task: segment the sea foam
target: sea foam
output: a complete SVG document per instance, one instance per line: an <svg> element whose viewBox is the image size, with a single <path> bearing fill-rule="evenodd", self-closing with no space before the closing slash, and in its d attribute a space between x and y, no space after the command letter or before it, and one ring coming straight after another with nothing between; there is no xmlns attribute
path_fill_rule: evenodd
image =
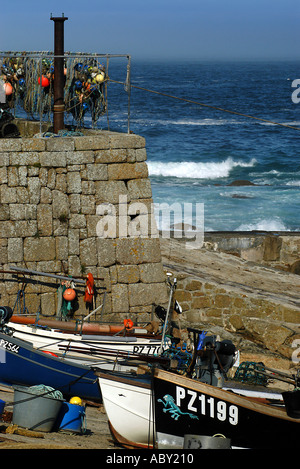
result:
<svg viewBox="0 0 300 469"><path fill-rule="evenodd" d="M225 178L229 176L232 169L236 167L253 167L256 163L255 158L248 162L239 161L235 161L231 158L227 158L226 160L219 162L191 162L187 161L179 162L164 162L148 161L149 174L152 176L175 177L180 178L205 179L210 179Z"/></svg>

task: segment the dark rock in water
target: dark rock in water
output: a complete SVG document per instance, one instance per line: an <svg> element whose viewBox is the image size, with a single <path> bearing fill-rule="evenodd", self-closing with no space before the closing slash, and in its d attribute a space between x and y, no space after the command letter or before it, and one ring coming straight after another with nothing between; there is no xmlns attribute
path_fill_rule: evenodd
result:
<svg viewBox="0 0 300 469"><path fill-rule="evenodd" d="M255 184L250 181L246 180L237 180L232 182L231 183L227 185L230 186L255 186Z"/></svg>
<svg viewBox="0 0 300 469"><path fill-rule="evenodd" d="M233 198L242 199L246 199L253 198L245 195L239 194L232 194L231 198L232 197Z"/></svg>

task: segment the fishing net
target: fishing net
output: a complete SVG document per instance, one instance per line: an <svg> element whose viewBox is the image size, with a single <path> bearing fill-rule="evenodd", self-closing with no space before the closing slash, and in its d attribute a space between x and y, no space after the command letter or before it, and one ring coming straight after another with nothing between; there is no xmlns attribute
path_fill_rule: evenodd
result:
<svg viewBox="0 0 300 469"><path fill-rule="evenodd" d="M236 371L234 376L234 380L246 383L266 386L268 381L267 376L259 372L265 372L265 365L261 362L255 362L245 361L240 364Z"/></svg>
<svg viewBox="0 0 300 469"><path fill-rule="evenodd" d="M15 111L17 107L23 108L28 118L36 120L44 119L50 122L53 109L53 96L55 75L54 70L54 58L49 54L42 56L33 56L25 54L20 56L4 57L0 59L0 78L4 83L6 94L6 103L10 109ZM71 124L77 127L83 127L85 117L91 120L91 124L94 128L98 120L107 110L107 100L106 85L108 78L105 65L101 63L97 57L83 57L68 57L64 58L64 72L65 82L64 91L65 113L70 116L72 120Z"/></svg>

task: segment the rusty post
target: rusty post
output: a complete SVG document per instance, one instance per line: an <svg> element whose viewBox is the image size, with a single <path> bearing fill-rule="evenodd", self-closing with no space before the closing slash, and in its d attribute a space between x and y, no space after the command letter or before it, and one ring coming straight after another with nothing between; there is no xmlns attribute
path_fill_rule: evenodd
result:
<svg viewBox="0 0 300 469"><path fill-rule="evenodd" d="M64 129L64 108L65 110L64 101L64 21L68 20L68 18L63 16L61 17L51 17L50 19L54 21L54 98L53 121L54 133L58 133L58 131Z"/></svg>

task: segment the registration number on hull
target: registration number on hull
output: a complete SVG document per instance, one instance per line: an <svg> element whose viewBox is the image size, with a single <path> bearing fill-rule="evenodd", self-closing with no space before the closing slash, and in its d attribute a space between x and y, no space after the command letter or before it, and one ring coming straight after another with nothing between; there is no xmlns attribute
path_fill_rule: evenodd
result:
<svg viewBox="0 0 300 469"><path fill-rule="evenodd" d="M10 351L15 353L19 353L19 346L8 341L3 339L1 339L0 342L0 348L1 348L5 350Z"/></svg>
<svg viewBox="0 0 300 469"><path fill-rule="evenodd" d="M160 347L160 345L154 345L147 344L143 345L133 346L133 353L148 355L151 355L158 354Z"/></svg>
<svg viewBox="0 0 300 469"><path fill-rule="evenodd" d="M217 419L220 421L228 421L232 425L238 425L238 407L232 404L198 392L178 386L176 386L176 403L179 408L183 399L187 407L187 409L193 413L202 414L200 415L207 416Z"/></svg>

